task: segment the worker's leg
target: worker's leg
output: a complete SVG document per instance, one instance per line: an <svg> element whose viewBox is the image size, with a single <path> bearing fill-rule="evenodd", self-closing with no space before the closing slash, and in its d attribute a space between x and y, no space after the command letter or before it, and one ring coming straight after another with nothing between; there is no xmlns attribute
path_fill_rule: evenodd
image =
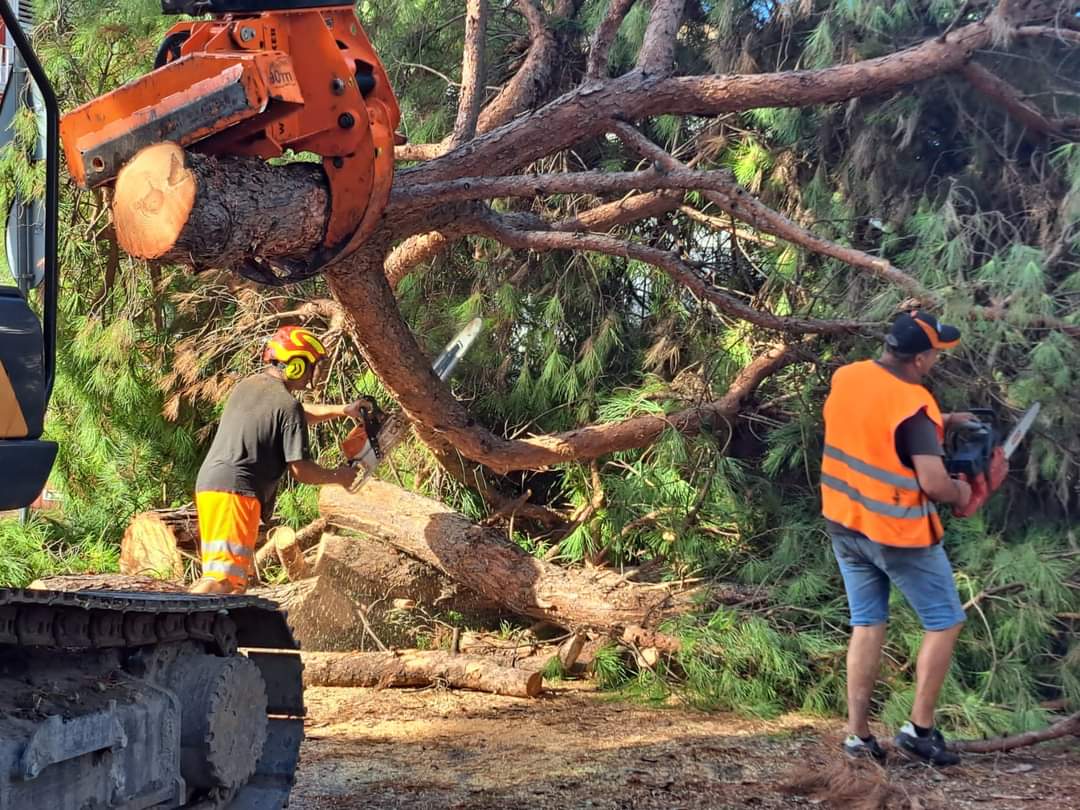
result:
<svg viewBox="0 0 1080 810"><path fill-rule="evenodd" d="M847 655L848 703L848 733L864 739L871 736L868 721L869 708L879 670L881 652L888 616L889 580L875 562L876 550L871 542L861 537L837 533L832 538L833 547L845 585L853 629Z"/></svg>
<svg viewBox="0 0 1080 810"><path fill-rule="evenodd" d="M868 721L869 709L879 671L881 652L886 630L886 623L869 626L854 626L849 644L847 658L848 733L864 738L870 736Z"/></svg>
<svg viewBox="0 0 1080 810"><path fill-rule="evenodd" d="M248 574L252 566L255 542L259 525L260 507L257 498L226 492L200 492L195 494L201 542L203 577L191 587L191 592L212 594L243 593L247 586Z"/></svg>
<svg viewBox="0 0 1080 810"><path fill-rule="evenodd" d="M920 651L917 664L916 696L911 717L912 722L919 727L930 728L934 727L934 709L944 681L948 673L954 647L965 618L950 563L942 546L938 545L922 548L888 548L883 551L887 573L917 614L926 632Z"/></svg>
<svg viewBox="0 0 1080 810"><path fill-rule="evenodd" d="M934 716L936 704L943 684L949 670L955 643L963 627L962 622L949 629L938 631L927 631L924 635L917 662L917 677L915 698L911 714L911 721L920 727L933 728L935 724Z"/></svg>

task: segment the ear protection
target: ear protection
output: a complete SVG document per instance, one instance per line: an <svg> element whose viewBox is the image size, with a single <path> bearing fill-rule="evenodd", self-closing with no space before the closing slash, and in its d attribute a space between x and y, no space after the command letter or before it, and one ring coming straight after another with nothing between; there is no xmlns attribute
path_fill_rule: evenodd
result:
<svg viewBox="0 0 1080 810"><path fill-rule="evenodd" d="M293 357L281 365L284 377L289 380L297 380L303 378L308 366L307 361L301 357Z"/></svg>

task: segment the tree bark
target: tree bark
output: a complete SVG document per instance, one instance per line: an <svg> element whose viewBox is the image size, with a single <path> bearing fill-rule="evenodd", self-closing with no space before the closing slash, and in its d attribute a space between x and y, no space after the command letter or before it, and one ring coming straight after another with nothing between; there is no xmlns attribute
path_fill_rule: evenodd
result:
<svg viewBox="0 0 1080 810"><path fill-rule="evenodd" d="M1080 711L1056 722L1044 729L1032 731L996 739L957 741L950 744L950 748L956 751L968 753L984 753L1003 752L1071 735L1080 736Z"/></svg>
<svg viewBox="0 0 1080 810"><path fill-rule="evenodd" d="M543 689L541 673L509 668L480 657L464 655L452 655L446 652L409 650L383 653L303 653L304 686L359 687L420 687L442 682L454 688L485 692L507 696L529 698L537 697Z"/></svg>
<svg viewBox="0 0 1080 810"><path fill-rule="evenodd" d="M329 194L324 172L319 164L297 163L273 166L258 158L217 158L186 151L172 143L159 143L141 150L118 174L112 208L117 236L123 250L136 257L184 264L199 270L211 268L234 268L253 256L303 259L322 242L329 213Z"/></svg>
<svg viewBox="0 0 1080 810"><path fill-rule="evenodd" d="M518 613L571 629L594 629L619 637L626 626L656 627L659 622L692 607L687 598L667 591L636 586L607 570L583 571L564 569L531 557L496 530L480 527L442 504L379 481L371 481L355 496L338 487L323 487L320 493L320 513L336 525L357 529L432 566L472 590Z"/></svg>

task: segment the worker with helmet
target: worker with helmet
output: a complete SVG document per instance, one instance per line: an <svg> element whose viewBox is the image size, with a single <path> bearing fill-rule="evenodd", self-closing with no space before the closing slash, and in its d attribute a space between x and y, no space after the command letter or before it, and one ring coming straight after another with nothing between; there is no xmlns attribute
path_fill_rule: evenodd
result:
<svg viewBox="0 0 1080 810"><path fill-rule="evenodd" d="M336 484L349 487L357 474L348 464L331 470L311 460L307 425L340 417L360 418L360 401L345 405L302 404L293 395L309 386L318 363L327 355L324 345L310 330L297 326L282 326L268 339L263 352L264 370L240 381L230 393L209 451L198 473L195 498L202 549L202 578L190 588L195 593L244 593L254 566L254 551L260 520L270 520L279 482L287 470L298 482L315 485Z"/></svg>

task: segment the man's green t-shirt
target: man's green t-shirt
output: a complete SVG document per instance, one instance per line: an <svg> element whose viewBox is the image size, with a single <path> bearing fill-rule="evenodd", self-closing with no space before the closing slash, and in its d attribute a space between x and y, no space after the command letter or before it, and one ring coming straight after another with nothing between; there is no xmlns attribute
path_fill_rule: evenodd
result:
<svg viewBox="0 0 1080 810"><path fill-rule="evenodd" d="M195 491L225 491L255 497L261 502L264 521L272 514L278 484L290 463L311 458L306 418L302 405L290 392L283 381L264 373L243 379L233 390L228 399L208 454L199 470Z"/></svg>

